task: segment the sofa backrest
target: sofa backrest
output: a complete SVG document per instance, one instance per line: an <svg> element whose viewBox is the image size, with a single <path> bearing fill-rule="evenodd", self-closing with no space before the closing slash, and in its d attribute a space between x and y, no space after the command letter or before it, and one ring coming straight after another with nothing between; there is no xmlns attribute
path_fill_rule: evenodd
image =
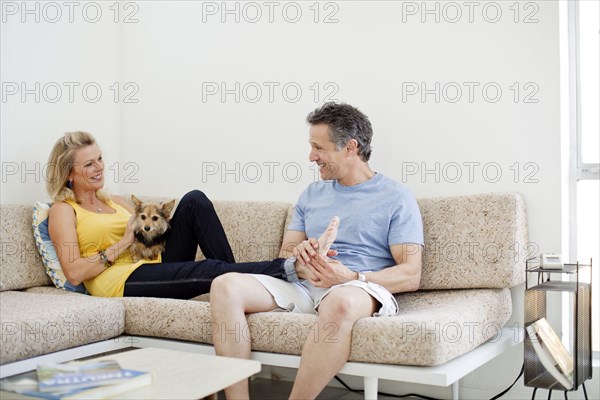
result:
<svg viewBox="0 0 600 400"><path fill-rule="evenodd" d="M420 287L422 290L484 288L503 288L512 287L523 282L525 278L524 263L528 248L528 233L524 198L517 193L493 193L463 196L454 196L418 199L423 219L425 239L425 253ZM233 247L238 243L245 243L248 237L252 237L251 227L246 226L238 239L231 235L229 225L239 220L233 210L237 207L246 207L247 203L229 203L227 213L233 219L223 223ZM275 248L281 246L281 237L275 236L282 232L278 228L271 231L269 225L277 228L285 203L275 203L279 207L277 215L271 215L272 220L264 228L263 234L269 237L269 246L273 243L278 243ZM291 221L293 207L289 204L284 226L287 227ZM268 209L272 209L271 203L254 203L251 208L266 205ZM220 217L223 211L221 203L216 202L215 206ZM266 256L270 253L263 251L247 255ZM257 261L266 258L252 257L243 261ZM262 214L261 209L257 208L250 215ZM276 257L277 251L270 254Z"/></svg>
<svg viewBox="0 0 600 400"><path fill-rule="evenodd" d="M226 233L237 263L238 262L262 261L277 258L280 250L290 204L281 202L218 201L214 201L214 206ZM202 252L198 249L197 259L203 258Z"/></svg>
<svg viewBox="0 0 600 400"><path fill-rule="evenodd" d="M50 285L51 281L46 273L40 256L36 247L33 234L32 221L33 206L19 205L1 205L0 210L0 291L23 289L38 286Z"/></svg>
<svg viewBox="0 0 600 400"><path fill-rule="evenodd" d="M514 193L500 193L465 196L418 199L423 218L425 234L425 252L420 289L504 288L514 286L524 281L524 263L527 247L527 224L524 201L521 195ZM214 201L215 208L222 222L237 262L242 262L272 259L278 256L284 231L290 221L293 208L289 203L267 202ZM0 205L0 230L1 234L0 253L0 291L51 285L34 242L32 230L32 206L22 205ZM203 257L199 250L198 259Z"/></svg>
<svg viewBox="0 0 600 400"><path fill-rule="evenodd" d="M525 278L525 261L528 242L527 221L523 196L516 193L494 193L464 196L418 199L423 219L425 238L425 252L420 289L502 288L512 287L523 282Z"/></svg>

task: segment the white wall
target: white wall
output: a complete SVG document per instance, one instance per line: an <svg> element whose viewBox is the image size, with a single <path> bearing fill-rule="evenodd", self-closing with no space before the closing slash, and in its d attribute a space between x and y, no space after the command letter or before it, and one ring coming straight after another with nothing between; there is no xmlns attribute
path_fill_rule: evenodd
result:
<svg viewBox="0 0 600 400"><path fill-rule="evenodd" d="M368 114L375 130L371 167L408 185L417 197L454 195L515 190L525 195L529 216L531 248L519 243L521 260L531 251L560 251L560 216L559 57L558 12L557 2L428 2L425 6L434 13L425 13L422 2L375 2L357 1L315 2L178 2L154 1L120 3L117 16L113 2L102 2L102 17L94 24L94 9L81 2L70 24L67 7L62 6L63 18L54 24L42 19L37 24L29 14L22 23L22 10L3 9L2 38L2 82L60 82L99 83L104 93L98 104L86 101L78 90L73 104L63 97L57 104L13 95L1 102L2 186L1 203L30 202L46 196L40 180L23 173L23 167L45 163L52 143L65 131L79 129L94 132L105 151L108 183L114 192L177 197L196 187L215 199L295 201L305 186L316 179L308 158L306 114L329 98L349 102ZM462 386L479 394L506 386L518 370L522 354L518 349L467 378ZM506 372L501 379L492 379L499 369ZM113 99L115 81L121 97ZM421 97L421 87L434 91ZM223 88L231 90L221 98ZM516 310L516 322L523 310ZM463 90L459 100L456 89Z"/></svg>
<svg viewBox="0 0 600 400"><path fill-rule="evenodd" d="M481 3L470 8L459 3L460 8L430 2L429 10L438 4L441 20L422 12L421 2L338 2L321 4L317 24L312 2L282 3L271 9L261 3L227 3L228 14L221 2L140 3L136 23L124 24L122 49L123 81L139 85L138 103L123 104L122 162L135 163L137 182L122 182L122 191L178 196L193 188L200 188L216 199L280 200L294 202L304 187L316 177L309 164L305 115L330 96L357 106L370 116L375 130L371 167L407 184L418 197L498 191L518 191L526 195L531 221L531 237L545 252L560 248L559 78L557 5L553 2L535 3L537 8L520 5L518 17L508 3ZM439 103L433 95L407 94L406 90L419 88L423 81L425 90L439 88ZM297 4L303 14L297 23L286 22L296 18L296 7L289 4ZM451 22L459 9L463 16L456 24ZM453 104L458 86L463 97ZM324 23L325 15L336 19L337 23ZM303 91L295 102L296 86ZM537 23L523 23L526 16ZM496 88L503 90L496 102ZM223 98L221 89L231 90ZM269 85L275 89L270 100ZM502 14L497 18L497 4Z"/></svg>
<svg viewBox="0 0 600 400"><path fill-rule="evenodd" d="M95 24L95 8L81 2L72 12L58 2L62 17L54 24L56 10L36 1L39 15L25 13L21 3L3 2L2 29L2 202L30 202L43 196L43 166L51 145L65 130L84 129L95 133L106 152L108 181L116 192L178 196L195 187L206 191L212 198L295 201L304 187L316 178L308 157L306 114L329 98L353 103L370 116L375 130L371 167L407 184L418 197L498 191L519 191L527 197L531 238L545 252L560 248L558 40L557 6L555 2L522 3L516 8L508 3L483 2L468 7L462 3L428 3L428 10L438 6L439 16L425 13L421 2L332 2L315 4L307 2L274 3L168 2L121 2L118 15L113 3L102 3L102 15ZM84 98L81 88L90 83L103 89L101 100L94 104ZM40 103L31 95L9 94L22 81L30 89L40 81ZM52 81L63 87L62 99L52 104ZM77 82L72 103L65 82ZM412 95L407 91L422 88L435 93ZM463 96L454 103L458 87ZM114 100L116 81L120 97ZM221 89L233 89L223 98ZM495 103L496 88L503 90ZM26 174L29 169L41 171L37 174Z"/></svg>
<svg viewBox="0 0 600 400"><path fill-rule="evenodd" d="M109 163L119 162L120 132L120 106L115 101L110 86L119 81L120 67L119 49L120 39L120 28L108 13L108 3L103 3L98 15L96 7L74 2L71 8L55 2L14 2L2 1L1 6L2 14L0 50L2 91L0 124L1 136L2 187L0 202L5 203L31 203L39 199L48 199L45 188L46 166L49 153L56 140L68 131L86 130L94 133L106 154ZM109 180L108 188L118 192L118 184Z"/></svg>

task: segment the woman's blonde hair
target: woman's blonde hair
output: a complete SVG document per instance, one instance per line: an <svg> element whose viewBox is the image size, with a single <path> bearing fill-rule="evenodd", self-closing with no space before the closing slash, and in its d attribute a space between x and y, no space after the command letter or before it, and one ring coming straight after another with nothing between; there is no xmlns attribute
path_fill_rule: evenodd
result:
<svg viewBox="0 0 600 400"><path fill-rule="evenodd" d="M48 161L46 189L49 195L56 202L68 200L78 202L74 192L67 184L69 175L72 169L75 165L75 154L78 150L88 146L96 144L96 140L89 132L77 131L75 132L68 132L56 142L50 154ZM97 191L97 196L102 200L108 200L108 195L101 191Z"/></svg>

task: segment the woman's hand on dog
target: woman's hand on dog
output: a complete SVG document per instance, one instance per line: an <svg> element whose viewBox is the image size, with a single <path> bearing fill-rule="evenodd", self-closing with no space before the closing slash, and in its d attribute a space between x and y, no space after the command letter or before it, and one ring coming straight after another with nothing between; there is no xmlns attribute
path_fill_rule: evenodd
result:
<svg viewBox="0 0 600 400"><path fill-rule="evenodd" d="M135 216L132 216L129 220L128 222L122 239L121 239L126 248L128 248L134 241L135 235L134 226L134 222Z"/></svg>

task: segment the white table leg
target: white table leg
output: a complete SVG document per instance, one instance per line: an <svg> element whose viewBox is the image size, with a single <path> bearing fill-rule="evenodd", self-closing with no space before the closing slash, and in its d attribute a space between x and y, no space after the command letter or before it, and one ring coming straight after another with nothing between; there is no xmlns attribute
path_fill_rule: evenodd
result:
<svg viewBox="0 0 600 400"><path fill-rule="evenodd" d="M362 379L364 379L364 396L365 400L375 400L377 399L378 391L378 378L374 377L366 377L366 376Z"/></svg>
<svg viewBox="0 0 600 400"><path fill-rule="evenodd" d="M459 381L455 381L451 386L452 394L452 399L455 400L459 400Z"/></svg>

